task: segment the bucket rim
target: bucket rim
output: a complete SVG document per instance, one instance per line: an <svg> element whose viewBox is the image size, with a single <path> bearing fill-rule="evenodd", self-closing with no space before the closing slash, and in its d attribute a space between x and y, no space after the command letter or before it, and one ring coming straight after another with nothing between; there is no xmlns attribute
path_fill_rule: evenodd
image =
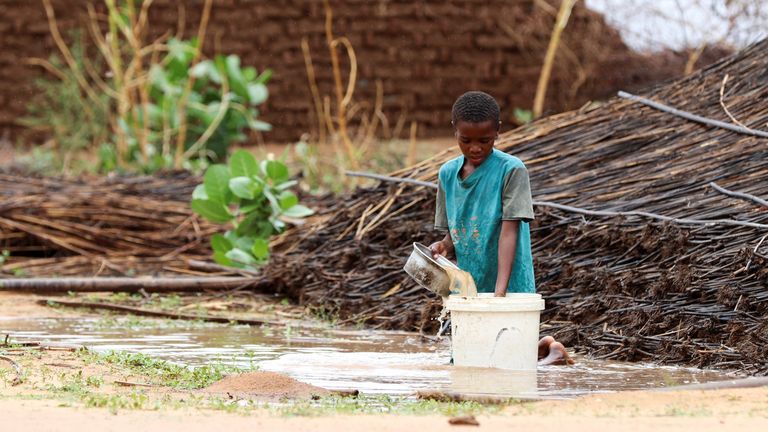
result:
<svg viewBox="0 0 768 432"><path fill-rule="evenodd" d="M470 297L455 295L449 296L445 303L446 308L451 311L482 312L517 312L540 311L545 309L545 302L540 294L532 293L510 293L505 297L496 297L491 293L481 293L476 297Z"/></svg>

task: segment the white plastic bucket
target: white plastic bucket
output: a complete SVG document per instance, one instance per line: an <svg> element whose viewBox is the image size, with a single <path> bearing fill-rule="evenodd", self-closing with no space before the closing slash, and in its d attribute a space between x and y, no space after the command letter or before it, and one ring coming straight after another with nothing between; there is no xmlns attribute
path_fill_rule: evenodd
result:
<svg viewBox="0 0 768 432"><path fill-rule="evenodd" d="M482 293L475 297L450 296L445 305L451 313L453 362L457 366L488 367L512 370L536 370L540 314L544 307L544 301L539 294L508 293L506 297L494 297L492 293Z"/></svg>

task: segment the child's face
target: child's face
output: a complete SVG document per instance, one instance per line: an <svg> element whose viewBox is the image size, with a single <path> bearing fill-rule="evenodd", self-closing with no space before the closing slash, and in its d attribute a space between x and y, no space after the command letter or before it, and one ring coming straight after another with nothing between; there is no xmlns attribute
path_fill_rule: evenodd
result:
<svg viewBox="0 0 768 432"><path fill-rule="evenodd" d="M455 126L455 133L462 153L466 159L474 166L479 166L492 152L495 140L498 138L498 125L489 120L484 122L474 123L459 121Z"/></svg>

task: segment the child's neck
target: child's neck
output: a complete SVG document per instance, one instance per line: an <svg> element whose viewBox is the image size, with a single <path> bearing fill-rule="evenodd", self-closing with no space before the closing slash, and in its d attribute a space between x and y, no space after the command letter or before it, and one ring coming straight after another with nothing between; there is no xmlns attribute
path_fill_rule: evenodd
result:
<svg viewBox="0 0 768 432"><path fill-rule="evenodd" d="M490 153L484 160L477 165L473 165L469 160L465 158L462 166L459 173L460 180L464 180L468 177L474 172L484 163L490 158Z"/></svg>

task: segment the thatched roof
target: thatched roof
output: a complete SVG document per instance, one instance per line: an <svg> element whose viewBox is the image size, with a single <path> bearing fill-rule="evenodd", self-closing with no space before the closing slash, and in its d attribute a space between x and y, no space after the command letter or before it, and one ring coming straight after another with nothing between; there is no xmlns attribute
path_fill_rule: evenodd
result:
<svg viewBox="0 0 768 432"><path fill-rule="evenodd" d="M635 360L646 359L768 372L768 251L768 241L756 249L767 229L726 225L700 225L666 222L635 216L609 218L588 216L537 205L532 235L538 289L548 301L541 332L552 333L572 347L601 357ZM709 186L710 181L732 190L768 198L768 139L703 125L624 99L618 98L541 120L503 135L496 146L521 158L528 165L535 199L595 210L642 211L685 219L730 219L768 225L768 208L752 201L728 197ZM379 328L434 330L438 302L399 271L413 241L430 242L441 236L431 229L434 191L428 188L388 183L338 199L336 208L314 227L295 232L284 239L285 249L266 270L283 289L308 305L338 314L343 323L364 323ZM706 117L731 122L721 103L721 83L728 76L722 101L735 119L751 128L768 130L768 41L763 41L697 73L643 92L643 96ZM394 175L434 181L440 164L456 155L451 151Z"/></svg>

